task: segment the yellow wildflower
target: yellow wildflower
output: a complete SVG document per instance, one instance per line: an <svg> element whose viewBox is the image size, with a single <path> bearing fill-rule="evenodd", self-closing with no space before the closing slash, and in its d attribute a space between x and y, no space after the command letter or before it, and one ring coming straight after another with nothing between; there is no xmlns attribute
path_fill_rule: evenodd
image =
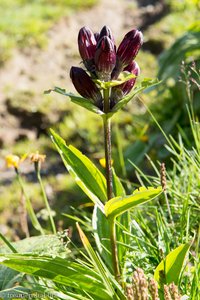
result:
<svg viewBox="0 0 200 300"><path fill-rule="evenodd" d="M106 168L106 162L105 158L101 158L99 161L100 165L104 168ZM111 165L113 165L113 160L111 160Z"/></svg>
<svg viewBox="0 0 200 300"><path fill-rule="evenodd" d="M43 163L45 161L46 155L39 154L39 151L34 152L36 153L32 153L28 156L30 157L32 163Z"/></svg>
<svg viewBox="0 0 200 300"><path fill-rule="evenodd" d="M13 167L18 169L20 162L20 157L16 155L10 154L11 155L7 155L5 159L6 159L6 164L8 168Z"/></svg>
<svg viewBox="0 0 200 300"><path fill-rule="evenodd" d="M5 161L6 159L6 164L8 168L13 167L17 169L18 169L21 162L22 162L26 159L27 155L28 154L24 154L21 158L19 156L11 154L10 154L6 156Z"/></svg>

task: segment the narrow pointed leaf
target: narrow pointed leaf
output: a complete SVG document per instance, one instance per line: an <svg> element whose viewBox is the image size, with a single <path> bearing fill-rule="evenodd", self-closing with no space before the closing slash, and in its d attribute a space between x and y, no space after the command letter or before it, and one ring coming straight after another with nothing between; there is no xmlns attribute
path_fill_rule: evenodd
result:
<svg viewBox="0 0 200 300"><path fill-rule="evenodd" d="M98 207L95 205L93 212L92 223L93 228L94 232L95 241L98 249L101 256L104 260L106 264L109 267L109 271L113 269L113 265L111 253L110 236L110 226L109 221ZM125 195L125 191L120 181L115 172L114 168L112 168L113 176L113 187L115 196L123 196ZM117 240L119 241L123 238L121 233L123 232L121 230L117 230L117 235L118 233ZM122 235L126 237L124 238L130 237L127 235ZM125 213L124 215L121 217L125 217Z"/></svg>
<svg viewBox="0 0 200 300"><path fill-rule="evenodd" d="M123 231L125 230L129 232L130 228L130 213L131 212L127 211L121 215L117 218L116 235L117 242L119 242L118 245L118 256L119 262L122 267L125 262L125 259L126 255L127 247L123 246L130 243L130 236L124 233ZM116 174L114 168L113 169L113 185L114 193L116 197L121 197L126 195L125 190L120 180ZM122 228L120 226L121 224Z"/></svg>
<svg viewBox="0 0 200 300"><path fill-rule="evenodd" d="M49 255L55 255L59 256L64 254L66 256L70 251L71 250L68 251L57 235L45 235L26 238L22 240L20 240L16 242L11 243L11 244L14 248L16 250L15 253L37 253ZM13 251L6 246L2 245L0 248L0 253L9 253Z"/></svg>
<svg viewBox="0 0 200 300"><path fill-rule="evenodd" d="M77 228L82 242L88 254L91 259L96 270L97 270L103 281L107 290L112 297L113 300L122 299L120 300L125 300L126 298L121 289L121 288L109 271L106 267L101 259L96 253L92 247L88 239L80 227L78 223L77 224Z"/></svg>
<svg viewBox="0 0 200 300"><path fill-rule="evenodd" d="M85 290L90 294L95 296L95 299L112 299L105 290L102 285L102 281L99 275L91 269L80 264L68 261L64 257L64 259L57 257L49 257L44 255L30 254L0 254L0 264L8 267L20 272L24 272L24 273L45 278L77 290L77 292Z"/></svg>
<svg viewBox="0 0 200 300"><path fill-rule="evenodd" d="M32 237L21 240L10 244L11 248L6 245L2 245L0 248L0 253L9 253L13 252L12 247L16 250L14 253L21 252L30 253L28 252L34 253L38 253L48 255L52 255L61 256L66 258L70 252L59 238L55 235L44 235L42 236ZM11 288L12 289L16 282L21 283L24 277L23 274L16 271L5 266L0 265L0 291L2 291L3 296L3 292L6 300L6 290L8 294L12 292ZM0 294L1 299L1 293ZM13 292L14 294L14 289ZM18 293L19 295L19 290Z"/></svg>
<svg viewBox="0 0 200 300"><path fill-rule="evenodd" d="M162 260L160 264L157 267L155 271L154 276L155 279L158 283L160 288L161 286L162 288L163 284L169 284L173 282L177 285L179 280L180 274L183 267L184 261L190 247L190 244L186 243L188 244L183 244L178 247L172 251L166 256L165 260Z"/></svg>
<svg viewBox="0 0 200 300"><path fill-rule="evenodd" d="M113 185L114 193L116 197L121 196L125 196L125 190L120 180L116 174L114 168L112 168L113 178Z"/></svg>
<svg viewBox="0 0 200 300"><path fill-rule="evenodd" d="M119 110L123 107L131 100L137 95L141 92L148 88L153 86L159 83L160 82L156 79L153 79L147 78L143 80L140 85L133 89L133 91L131 92L126 96L120 100L118 102L113 108L112 111L113 113Z"/></svg>
<svg viewBox="0 0 200 300"><path fill-rule="evenodd" d="M133 194L128 196L122 197L117 197L110 200L106 203L104 208L105 210L105 215L109 218L114 218L120 215L126 211L138 205L146 202L151 200L157 196L162 192L162 188L160 187L154 188L150 187L150 188L141 187L141 188L133 192Z"/></svg>
<svg viewBox="0 0 200 300"><path fill-rule="evenodd" d="M71 102L75 103L80 106L94 113L102 115L103 114L104 114L98 107L93 104L90 100L80 96L75 95L72 93L67 93L66 90L58 87L54 87L54 89L51 89L43 93L48 94L53 91L54 92L55 92L70 98Z"/></svg>
<svg viewBox="0 0 200 300"><path fill-rule="evenodd" d="M179 75L180 75L180 66L181 62L186 60L193 55L193 60L195 60L199 56L200 32L199 30L195 31L192 30L187 32L182 36L180 38L176 39L174 44L168 49L162 53L162 54L159 58L159 66L158 77L164 80L168 78L175 78L175 80L177 80Z"/></svg>
<svg viewBox="0 0 200 300"><path fill-rule="evenodd" d="M93 212L92 222L92 226L94 231L94 236L97 247L100 254L107 266L108 266L109 270L113 270L113 265L111 253L110 236L110 226L109 221L98 207L98 206L95 205Z"/></svg>
<svg viewBox="0 0 200 300"><path fill-rule="evenodd" d="M99 170L86 156L82 154L79 150L72 146L67 146L64 140L52 130L50 130L53 143L54 143L58 150L62 158L64 163L68 170L73 176L75 178L76 182L81 188L95 204L97 204L99 208L103 211L103 204L101 201L107 201L106 190L106 180L102 173Z"/></svg>
<svg viewBox="0 0 200 300"><path fill-rule="evenodd" d="M98 79L95 79L94 82L99 85L99 87L103 89L107 89L115 86L120 85L131 79L136 77L135 75L125 71L121 73L118 80L106 81L102 81Z"/></svg>

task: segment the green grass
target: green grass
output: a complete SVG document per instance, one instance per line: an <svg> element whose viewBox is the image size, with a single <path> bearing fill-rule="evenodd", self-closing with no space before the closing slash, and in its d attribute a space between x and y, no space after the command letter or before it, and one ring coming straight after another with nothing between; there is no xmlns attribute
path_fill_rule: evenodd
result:
<svg viewBox="0 0 200 300"><path fill-rule="evenodd" d="M12 50L16 47L20 48L36 46L40 47L44 47L47 42L46 32L61 16L67 16L74 10L90 7L96 3L96 0L88 0L84 1L78 0L74 1L68 0L32 0L2 0L0 6L0 38L1 42L0 49L0 64L6 61L12 54Z"/></svg>
<svg viewBox="0 0 200 300"><path fill-rule="evenodd" d="M198 280L199 256L198 258L199 238L199 189L200 182L199 175L199 165L200 167L199 153L200 149L199 122L191 117L191 113L189 113L189 119L192 133L190 137L192 143L193 138L193 145L188 146L187 136L180 136L183 132L180 128L179 138L176 140L171 137L167 138L166 147L170 153L172 165L166 172L167 182L167 196L164 194L157 204L146 206L132 213L133 226L132 231L132 255L130 255L130 261L134 268L135 265L142 267L147 273L152 271L151 268L157 265L157 259L162 257L162 253L167 254L170 250L175 248L178 244L191 242L191 252L189 258L190 264L186 266L186 272L182 276L180 284L183 294L190 292L191 299L198 299L198 288L197 284ZM160 181L160 163L154 163L149 157L148 159L156 176L146 176L138 167L136 171L137 177L141 185L148 185L154 183L156 187ZM166 201L168 200L173 220L171 223Z"/></svg>
<svg viewBox="0 0 200 300"><path fill-rule="evenodd" d="M171 9L170 13L166 14L163 18L148 28L145 35L146 41L151 40L158 43L161 43L164 49L169 47L173 44L175 40L188 31L192 29L199 30L200 26L199 16L200 10L199 6L192 3L194 1L169 1Z"/></svg>

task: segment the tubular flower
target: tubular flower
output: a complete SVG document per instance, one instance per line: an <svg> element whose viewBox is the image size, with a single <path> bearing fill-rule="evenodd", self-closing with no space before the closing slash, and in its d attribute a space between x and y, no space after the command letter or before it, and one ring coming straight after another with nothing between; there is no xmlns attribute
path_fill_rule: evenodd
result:
<svg viewBox="0 0 200 300"><path fill-rule="evenodd" d="M111 76L111 74L115 66L116 60L116 54L114 44L111 39L107 36L103 36L98 42L95 54L95 62L96 72L98 76L101 80L108 81L110 80Z"/></svg>
<svg viewBox="0 0 200 300"><path fill-rule="evenodd" d="M77 67L72 67L70 71L70 76L74 86L80 95L91 100L98 106L102 102L102 98L101 94L99 90L95 84L92 80L90 76L81 68Z"/></svg>
<svg viewBox="0 0 200 300"><path fill-rule="evenodd" d="M139 67L136 62L133 61L139 50L143 42L143 36L141 32L136 29L130 31L125 35L116 52L116 46L114 40L113 34L108 26L104 26L98 34L98 32L94 33L87 27L81 28L78 35L78 44L80 55L88 72L86 73L83 69L76 67L71 67L70 76L75 87L79 94L90 101L99 108L106 113L112 110L113 106L121 99L131 91L135 84L136 78L139 74ZM122 71L126 71L135 75L136 77L124 82L122 78L122 84L119 76ZM118 80L118 85L112 87L112 83L108 82L113 80ZM104 94L103 89L107 89L108 91L106 101Z"/></svg>
<svg viewBox="0 0 200 300"><path fill-rule="evenodd" d="M94 34L96 42L98 42L100 34L98 33L100 32L98 32L94 33Z"/></svg>
<svg viewBox="0 0 200 300"><path fill-rule="evenodd" d="M132 89L135 84L136 80L136 78L140 73L140 69L138 64L136 64L138 63L134 61L132 62L128 65L128 66L124 68L124 71L127 71L135 75L136 77L129 80L123 84L121 86L122 92L123 90L123 95L127 95ZM120 87L119 85L118 87Z"/></svg>
<svg viewBox="0 0 200 300"><path fill-rule="evenodd" d="M86 68L90 71L92 70L94 62L94 56L97 42L96 41L94 33L91 30L91 29L87 27L84 27L80 29L78 36L78 46L80 55Z"/></svg>
<svg viewBox="0 0 200 300"><path fill-rule="evenodd" d="M112 78L117 78L122 69L128 65L133 61L141 47L143 43L143 36L141 32L135 29L133 29L127 33L117 49L117 61L116 66L112 75Z"/></svg>
<svg viewBox="0 0 200 300"><path fill-rule="evenodd" d="M125 67L123 71L126 71L135 75L136 77L132 78L124 83L120 85L113 87L111 93L111 101L112 105L114 104L124 96L128 94L132 89L134 86L138 75L140 74L140 69L138 64L136 63L138 62L133 61L126 67Z"/></svg>
<svg viewBox="0 0 200 300"><path fill-rule="evenodd" d="M100 39L105 36L109 37L113 43L114 45L115 43L114 38L110 28L108 26L104 26L101 30L99 35L99 39Z"/></svg>

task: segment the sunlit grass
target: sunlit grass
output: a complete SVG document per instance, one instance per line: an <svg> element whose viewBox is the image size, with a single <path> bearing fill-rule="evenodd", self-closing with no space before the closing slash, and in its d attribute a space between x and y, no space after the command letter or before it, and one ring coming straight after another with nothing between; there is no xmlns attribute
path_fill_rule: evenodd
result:
<svg viewBox="0 0 200 300"><path fill-rule="evenodd" d="M9 0L11 1L2 0L0 4L0 38L1 42L0 49L0 64L7 60L11 55L12 49L16 47L23 48L27 46L33 46L44 47L47 42L47 38L45 33L53 24L58 19L63 16L67 16L74 10L90 7L95 4L98 0L90 0L82 1L78 0L74 1L62 0L51 0L53 1L41 0L32 1L24 0Z"/></svg>

